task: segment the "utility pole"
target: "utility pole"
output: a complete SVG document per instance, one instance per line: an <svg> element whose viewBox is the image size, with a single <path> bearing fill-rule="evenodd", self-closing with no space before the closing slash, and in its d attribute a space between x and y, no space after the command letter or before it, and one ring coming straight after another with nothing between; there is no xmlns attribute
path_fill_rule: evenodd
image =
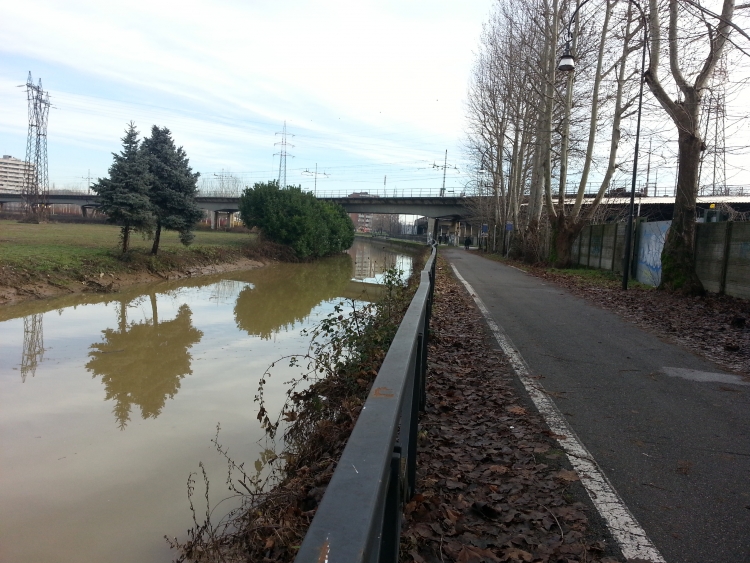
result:
<svg viewBox="0 0 750 563"><path fill-rule="evenodd" d="M215 189L213 194L222 197L224 197L228 195L225 190L225 173L223 167L220 174L213 173L214 177L219 179L219 186L218 193Z"/></svg>
<svg viewBox="0 0 750 563"><path fill-rule="evenodd" d="M438 169L443 169L443 178L442 187L440 191L440 197L445 197L445 191L446 173L448 168L447 161L447 148L445 154L444 165L437 165L433 163L432 167ZM451 166L450 169L458 170L457 166Z"/></svg>
<svg viewBox="0 0 750 563"><path fill-rule="evenodd" d="M91 179L90 168L86 177L83 177L81 178L87 180L87 194L90 195L90 189Z"/></svg>
<svg viewBox="0 0 750 563"><path fill-rule="evenodd" d="M280 153L274 153L280 155L278 182L280 188L283 189L287 187L287 174L286 176L287 168L286 164L287 162L287 156L295 157L287 153L287 146L294 148L294 145L287 142L287 136L286 121L284 121L283 129L282 132L277 132L276 135L282 135L282 140L274 145L280 145Z"/></svg>
<svg viewBox="0 0 750 563"><path fill-rule="evenodd" d="M324 172L318 173L318 168L316 162L314 172L309 171L309 169L305 169L302 173L303 175L314 176L314 194L317 198L317 178L320 174L320 176L329 177L329 174Z"/></svg>

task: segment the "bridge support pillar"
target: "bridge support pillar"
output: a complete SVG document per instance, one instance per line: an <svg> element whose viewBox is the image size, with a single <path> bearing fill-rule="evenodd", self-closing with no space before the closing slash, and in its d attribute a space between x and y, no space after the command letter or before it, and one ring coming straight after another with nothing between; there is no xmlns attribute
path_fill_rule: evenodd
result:
<svg viewBox="0 0 750 563"><path fill-rule="evenodd" d="M216 230L218 227L218 222L219 212L217 211L210 211L210 215L211 227L212 230Z"/></svg>
<svg viewBox="0 0 750 563"><path fill-rule="evenodd" d="M439 220L434 218L428 218L428 225L427 232L428 236L432 238L433 240L437 241L437 229Z"/></svg>
<svg viewBox="0 0 750 563"><path fill-rule="evenodd" d="M227 215L227 229L231 229L234 225L234 213L232 212L228 212Z"/></svg>
<svg viewBox="0 0 750 563"><path fill-rule="evenodd" d="M81 207L82 215L84 218L88 217L88 208L84 206Z"/></svg>

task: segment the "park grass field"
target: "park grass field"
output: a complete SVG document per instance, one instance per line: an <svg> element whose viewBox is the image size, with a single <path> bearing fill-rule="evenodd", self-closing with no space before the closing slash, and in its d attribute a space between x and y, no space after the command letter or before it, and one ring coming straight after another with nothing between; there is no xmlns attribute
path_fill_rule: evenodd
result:
<svg viewBox="0 0 750 563"><path fill-rule="evenodd" d="M172 269L210 262L229 261L240 257L243 249L255 239L254 234L201 230L195 231L195 239L189 247L182 246L175 232L163 231L158 255L154 258L149 254L152 241L143 239L138 233L131 236L131 250L123 256L119 247L119 227L105 224L44 223L40 224L19 223L13 220L0 220L0 265L22 272L29 276L40 275L76 279L97 273L117 273L145 267L153 271Z"/></svg>

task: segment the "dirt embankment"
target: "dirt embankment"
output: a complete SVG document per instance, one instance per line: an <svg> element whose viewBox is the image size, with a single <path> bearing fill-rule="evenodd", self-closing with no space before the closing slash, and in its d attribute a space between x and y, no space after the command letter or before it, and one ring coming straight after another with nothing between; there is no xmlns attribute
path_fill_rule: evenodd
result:
<svg viewBox="0 0 750 563"><path fill-rule="evenodd" d="M112 293L132 285L159 281L180 279L232 271L258 268L275 261L296 261L294 254L285 247L265 242L238 249L205 248L163 253L156 257L140 252L131 252L118 260L114 268L111 261L100 264L93 262L72 270L41 272L36 269L0 264L0 306L27 300L46 298L77 293Z"/></svg>
<svg viewBox="0 0 750 563"><path fill-rule="evenodd" d="M166 280L178 279L210 274L261 267L265 263L245 258L238 258L235 262L220 263L161 272L154 272L147 270L139 270L104 274L83 276L83 279L72 279L62 280L58 277L31 276L24 272L9 266L0 266L0 305L10 304L29 299L40 299L75 293L100 292L108 293L118 291L122 288L137 284Z"/></svg>

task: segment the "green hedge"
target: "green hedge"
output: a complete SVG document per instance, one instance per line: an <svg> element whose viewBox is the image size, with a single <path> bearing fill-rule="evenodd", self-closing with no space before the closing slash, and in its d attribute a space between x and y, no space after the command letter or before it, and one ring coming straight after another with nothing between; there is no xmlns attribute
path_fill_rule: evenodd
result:
<svg viewBox="0 0 750 563"><path fill-rule="evenodd" d="M281 189L276 180L265 183L257 183L251 188L246 188L240 199L240 215L247 228L258 227L263 237L274 242L291 247L299 258L320 257L340 252L349 248L354 240L354 225L342 206L317 200L312 194L302 191L301 187L291 186Z"/></svg>

